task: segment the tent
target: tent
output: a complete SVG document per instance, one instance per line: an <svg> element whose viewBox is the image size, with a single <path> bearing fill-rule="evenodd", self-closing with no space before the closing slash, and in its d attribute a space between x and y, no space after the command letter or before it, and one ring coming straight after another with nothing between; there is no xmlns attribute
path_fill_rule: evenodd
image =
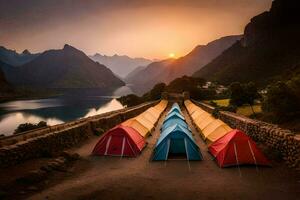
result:
<svg viewBox="0 0 300 200"><path fill-rule="evenodd" d="M158 161L164 160L168 160L169 156L172 155L185 155L187 160L202 160L202 155L199 148L194 141L194 140L189 130L178 124L170 127L165 130L161 133L160 137L157 142L155 147L153 156L153 160Z"/></svg>
<svg viewBox="0 0 300 200"><path fill-rule="evenodd" d="M166 116L168 117L165 118L163 123L165 123L169 120L176 119L180 119L184 121L185 121L185 119L182 115L175 112L172 113Z"/></svg>
<svg viewBox="0 0 300 200"><path fill-rule="evenodd" d="M149 130L150 130L150 133L154 128L154 124L143 116L144 115L140 115L136 117L135 118L135 119Z"/></svg>
<svg viewBox="0 0 300 200"><path fill-rule="evenodd" d="M189 128L186 122L180 118L175 118L170 120L169 120L164 123L163 124L161 128L162 132L163 131L167 128L176 124L178 124L188 129L189 129Z"/></svg>
<svg viewBox="0 0 300 200"><path fill-rule="evenodd" d="M217 163L220 167L224 167L247 164L260 165L270 166L270 163L260 150L257 147L254 141L242 131L235 129L230 132L224 136L220 138L209 146L209 151L216 159Z"/></svg>
<svg viewBox="0 0 300 200"><path fill-rule="evenodd" d="M191 115L192 120L193 119L197 119L197 118L205 113L205 111L203 110L198 110L194 111Z"/></svg>
<svg viewBox="0 0 300 200"><path fill-rule="evenodd" d="M158 121L158 117L159 118L162 111L159 110L153 107L149 108L146 112L147 112L151 113Z"/></svg>
<svg viewBox="0 0 300 200"><path fill-rule="evenodd" d="M175 112L179 114L181 114L181 111L179 107L177 106L172 106L172 107L168 113L168 115Z"/></svg>
<svg viewBox="0 0 300 200"><path fill-rule="evenodd" d="M135 129L141 136L146 137L150 134L150 130L139 121L135 118L130 118L132 119L127 120L121 124L124 126L127 126Z"/></svg>
<svg viewBox="0 0 300 200"><path fill-rule="evenodd" d="M150 112L146 111L140 114L140 116L144 117L146 119L154 125L157 121L157 120Z"/></svg>
<svg viewBox="0 0 300 200"><path fill-rule="evenodd" d="M202 133L202 135L207 142L213 142L220 138L232 130L230 127L220 120L215 120L207 126L201 131Z"/></svg>
<svg viewBox="0 0 300 200"><path fill-rule="evenodd" d="M99 155L122 156L136 157L142 150L145 146L146 144L144 138L134 129L133 128L120 125L119 125L115 127L106 132L100 139L94 148L93 152L91 152L95 155Z"/></svg>
<svg viewBox="0 0 300 200"><path fill-rule="evenodd" d="M213 116L210 115L206 117L203 121L199 121L197 124L198 127L202 130L206 127L211 123L216 120Z"/></svg>

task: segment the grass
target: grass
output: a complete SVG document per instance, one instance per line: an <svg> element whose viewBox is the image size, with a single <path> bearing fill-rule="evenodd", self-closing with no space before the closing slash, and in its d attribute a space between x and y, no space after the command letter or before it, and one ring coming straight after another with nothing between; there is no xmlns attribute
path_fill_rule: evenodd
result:
<svg viewBox="0 0 300 200"><path fill-rule="evenodd" d="M238 107L237 112L238 114L243 115L248 117L252 115L253 115L253 113L250 105L243 105L245 106ZM229 101L231 100L228 99L223 99L219 100L213 100L217 105L227 107L229 105ZM257 104L253 106L253 109L255 113L260 113L262 112L261 105L262 104ZM206 103L209 103L209 101L206 101Z"/></svg>
<svg viewBox="0 0 300 200"><path fill-rule="evenodd" d="M240 114L248 117L252 115L253 113L252 108L251 110L251 106L247 105L249 106L245 105L247 106L242 106L237 109L237 114ZM255 113L261 113L262 111L260 103L259 105L255 105L254 104L253 109Z"/></svg>

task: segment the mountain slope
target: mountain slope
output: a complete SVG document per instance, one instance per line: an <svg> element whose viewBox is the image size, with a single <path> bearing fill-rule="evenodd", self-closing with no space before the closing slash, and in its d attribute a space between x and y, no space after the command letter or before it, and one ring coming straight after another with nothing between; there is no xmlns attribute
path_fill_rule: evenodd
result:
<svg viewBox="0 0 300 200"><path fill-rule="evenodd" d="M152 88L156 83L163 82L167 83L171 81L176 78L180 77L184 75L191 75L197 70L208 63L220 54L234 43L242 37L238 35L239 36L230 36L224 37L209 43L206 45L200 45L193 49L190 53L185 56L178 59L167 60L159 62L155 62L149 65L143 70L136 74L134 77L125 79L130 83L133 84L133 89L139 93L145 92Z"/></svg>
<svg viewBox="0 0 300 200"><path fill-rule="evenodd" d="M65 45L63 49L46 51L30 62L18 67L6 67L4 71L7 77L8 81L17 86L49 88L93 88L112 89L124 85L124 82L117 78L109 69L102 65L93 61L82 52L69 45Z"/></svg>
<svg viewBox="0 0 300 200"><path fill-rule="evenodd" d="M137 67L127 75L126 76L124 79L125 82L127 82L127 80L131 80L133 78L139 73L147 67L148 66L140 66L138 67Z"/></svg>
<svg viewBox="0 0 300 200"><path fill-rule="evenodd" d="M0 91L1 91L6 88L8 87L8 82L7 82L3 72L0 67Z"/></svg>
<svg viewBox="0 0 300 200"><path fill-rule="evenodd" d="M195 73L194 76L217 81L224 84L230 84L231 82L238 81L242 82L253 81L262 86L267 84L279 76L293 73L300 72L300 27L299 20L300 22L299 4L292 0L274 0L270 12L265 12L251 19L251 22L246 26L243 39L235 44L221 55L215 59L210 63Z"/></svg>
<svg viewBox="0 0 300 200"><path fill-rule="evenodd" d="M1 61L14 66L18 66L26 63L29 62L38 56L40 54L32 54L27 50L25 50L20 54L15 51L4 48L6 47L0 46L0 59Z"/></svg>
<svg viewBox="0 0 300 200"><path fill-rule="evenodd" d="M4 97L5 98L12 95L12 88L7 81L3 72L1 68L0 69L0 101L2 101ZM2 63L0 60L0 67Z"/></svg>
<svg viewBox="0 0 300 200"><path fill-rule="evenodd" d="M153 61L143 58L131 58L127 56L121 56L117 55L111 56L102 55L97 53L94 55L89 57L91 58L91 59L100 63L106 66L112 70L115 74L123 78L132 71L136 68L140 66L146 66L152 62Z"/></svg>

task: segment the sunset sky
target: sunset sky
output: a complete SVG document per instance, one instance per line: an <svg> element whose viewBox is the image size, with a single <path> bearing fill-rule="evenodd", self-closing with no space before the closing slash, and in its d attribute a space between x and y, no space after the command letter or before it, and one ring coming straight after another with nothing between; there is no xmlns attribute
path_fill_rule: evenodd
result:
<svg viewBox="0 0 300 200"><path fill-rule="evenodd" d="M242 33L246 25L252 17L270 8L272 0L197 0L193 1L183 0L111 0L40 0L0 0L0 46L21 51L28 49L32 52L40 52L48 49L61 48L66 43L70 44L90 55L97 52L108 55L119 54L134 57L141 57L162 59L174 53L175 57L182 56L190 51L197 45L206 43L223 36Z"/></svg>

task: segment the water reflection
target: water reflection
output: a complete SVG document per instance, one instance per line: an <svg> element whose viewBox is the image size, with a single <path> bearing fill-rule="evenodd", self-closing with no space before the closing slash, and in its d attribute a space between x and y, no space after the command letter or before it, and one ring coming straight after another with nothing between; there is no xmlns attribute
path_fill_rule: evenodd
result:
<svg viewBox="0 0 300 200"><path fill-rule="evenodd" d="M12 134L19 124L24 123L37 123L40 121L46 121L50 125L54 125L73 120L81 118L95 115L123 108L123 106L112 96L108 96L94 95L94 94L90 96L86 95L68 95L54 98L33 100L25 100L13 101L5 103L0 104L0 134L8 135Z"/></svg>
<svg viewBox="0 0 300 200"><path fill-rule="evenodd" d="M113 110L118 110L123 108L123 106L120 102L115 99L113 99L113 100L97 109L93 108L89 110L89 112L83 117L88 117L104 113L109 112Z"/></svg>
<svg viewBox="0 0 300 200"><path fill-rule="evenodd" d="M5 116L1 116L0 127L0 134L8 135L12 134L19 124L28 122L29 123L37 123L41 121L46 121L48 125L54 125L59 124L64 122L56 118L44 118L37 116L20 112L14 112L14 113L3 115Z"/></svg>

